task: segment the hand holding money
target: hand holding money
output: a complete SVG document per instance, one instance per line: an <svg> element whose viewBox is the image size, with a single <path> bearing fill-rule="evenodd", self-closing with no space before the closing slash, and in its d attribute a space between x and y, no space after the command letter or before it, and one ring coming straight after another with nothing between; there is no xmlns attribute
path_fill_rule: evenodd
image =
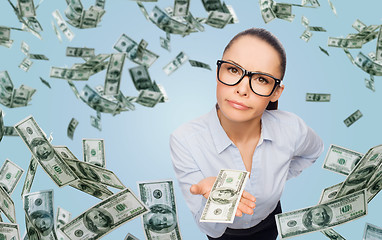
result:
<svg viewBox="0 0 382 240"><path fill-rule="evenodd" d="M255 207L256 198L252 195L246 191L243 191L235 216L242 217L243 213L251 215L253 214L253 210ZM199 183L195 184L193 184L190 188L190 192L195 195L203 195L207 200L208 198L210 193L213 185L216 179L216 177L209 177L202 179Z"/></svg>

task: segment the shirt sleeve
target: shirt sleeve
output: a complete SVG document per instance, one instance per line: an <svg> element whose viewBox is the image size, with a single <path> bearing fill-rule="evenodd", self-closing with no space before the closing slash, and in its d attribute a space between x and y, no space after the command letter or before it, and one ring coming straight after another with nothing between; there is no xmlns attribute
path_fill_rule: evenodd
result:
<svg viewBox="0 0 382 240"><path fill-rule="evenodd" d="M201 171L197 164L193 158L192 154L188 150L187 143L186 139L179 140L173 133L170 137L170 149L174 171L178 181L181 190L188 206L193 216L196 223L202 232L212 237L216 238L221 236L225 231L227 224L221 223L207 223L199 221L205 205L206 199L201 195L195 195L191 194L190 189L191 185L197 183L201 180L210 176L204 176Z"/></svg>
<svg viewBox="0 0 382 240"><path fill-rule="evenodd" d="M323 151L324 147L322 139L308 126L306 124L301 118L297 117L297 125L298 127L297 132L301 133L297 135L294 155L291 160L288 173L287 180L294 177L298 176L303 170L313 164Z"/></svg>

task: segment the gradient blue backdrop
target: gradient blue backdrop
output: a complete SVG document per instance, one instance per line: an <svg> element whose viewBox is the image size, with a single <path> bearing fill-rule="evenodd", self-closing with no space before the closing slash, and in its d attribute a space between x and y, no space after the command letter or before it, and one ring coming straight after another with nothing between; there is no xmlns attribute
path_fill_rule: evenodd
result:
<svg viewBox="0 0 382 240"><path fill-rule="evenodd" d="M381 24L381 2L377 0L353 1L333 1L339 16L333 14L327 1L321 0L321 7L316 9L294 7L295 21L289 22L277 19L265 25L260 14L258 1L243 0L239 1L227 0L226 3L232 5L239 19L239 23L228 25L223 30L205 26L205 32L194 33L185 37L171 35L171 53L160 47L159 36L165 37L165 33L145 18L133 0L106 0L106 13L98 28L82 30L69 26L76 35L70 43L61 32L63 43L58 41L51 26L52 12L58 8L63 16L66 5L65 1L45 0L37 11L37 18L44 28L42 41L27 32L11 31L11 38L15 41L11 48L0 47L0 71L7 70L16 88L23 84L37 89L30 106L12 109L2 106L5 125L13 125L32 114L42 129L48 134L53 132L53 145L67 145L78 158L82 160L82 138L101 138L105 139L107 168L115 172L123 182L137 194L137 181L174 179L179 222L183 239L207 239L196 226L177 184L171 164L168 142L170 133L180 125L209 111L215 105L215 71L193 68L187 63L168 77L161 69L182 50L191 58L207 63L214 69L216 60L220 58L225 45L238 32L251 27L263 27L274 33L284 45L287 53L287 70L285 78L285 90L279 102L279 109L293 112L303 118L322 138L325 144L324 152L314 165L287 183L282 199L283 211L289 211L317 204L322 190L344 180L344 176L322 169L323 160L329 145L333 143L364 153L371 147L381 143L380 111L381 91L380 77L375 78L376 93L367 89L363 80L369 76L351 63L341 49L327 47L328 36L338 37L357 32L350 26L358 18L366 24ZM113 46L123 32L138 42L143 38L149 43L148 49L161 56L149 69L151 78L165 87L170 101L150 108L138 105L135 111L125 112L116 116L102 114L102 132L90 126L90 116L97 114L74 95L65 80L49 78L50 66L69 67L75 62L82 63L81 59L65 57L66 46L95 48L97 53L115 53ZM59 206L71 211L73 218L100 201L71 187L58 188L43 170L39 168L31 191L54 189L55 209ZM381 227L381 194L369 204L368 216L334 228L347 239L362 239L365 221ZM7 157L27 171L31 153L19 137L4 137L0 145L0 165ZM140 219L135 219L107 235L103 239L123 239L129 231L140 239L145 239ZM50 61L35 61L26 73L17 67L24 57L20 49L21 40L29 44L31 53L41 53L49 57ZM6 0L0 3L0 25L20 27L20 23ZM25 173L12 196L16 206L16 216L23 237L25 230L24 215L20 193L25 177ZM127 59L122 76L121 90L128 96L138 96L127 70L137 65ZM299 38L304 29L300 19L303 15L310 19L310 26L323 26L328 32L314 32L308 44ZM314 103L305 101L306 92L331 93L331 101L327 103ZM87 82L75 82L80 91L86 83L93 87L104 83L105 71L95 75ZM192 0L190 9L195 17L208 17L200 0ZM365 115L348 129L342 121L358 109ZM69 121L73 116L79 121L73 140L69 139L66 134ZM156 3L143 3L149 13L156 4L162 8L173 5L173 1L160 1ZM317 232L294 239L326 239L321 233ZM362 51L366 54L375 50L376 44L375 40L364 45ZM39 76L51 82L52 90L40 82ZM88 9L95 1L83 1L84 8ZM318 45L328 50L331 56L326 55L319 50ZM355 57L359 49L350 51Z"/></svg>

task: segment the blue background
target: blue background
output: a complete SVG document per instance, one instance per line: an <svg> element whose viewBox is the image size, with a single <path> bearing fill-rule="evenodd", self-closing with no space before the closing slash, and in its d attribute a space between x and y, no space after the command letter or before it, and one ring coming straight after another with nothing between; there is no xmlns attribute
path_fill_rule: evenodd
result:
<svg viewBox="0 0 382 240"><path fill-rule="evenodd" d="M321 7L315 9L293 7L293 13L297 16L293 22L276 19L266 25L261 17L258 1L243 0L239 1L227 0L227 4L232 5L239 19L239 23L227 25L224 29L218 29L205 25L205 31L191 34L185 37L171 35L171 53L160 47L159 36L165 37L165 33L145 18L134 1L106 0L105 14L99 27L92 29L78 29L68 25L76 35L71 43L62 35L62 44L56 37L51 25L53 10L59 9L64 18L66 2L45 0L37 10L37 18L44 28L41 41L28 32L11 31L11 37L14 41L12 48L0 47L0 71L7 70L16 88L23 84L37 89L30 106L12 109L2 106L5 125L12 126L31 114L48 136L53 131L53 145L66 145L78 158L82 160L82 138L101 138L105 140L107 168L115 172L122 182L137 194L137 181L174 179L180 231L184 239L207 239L196 226L177 184L171 164L168 142L170 133L180 125L210 111L216 102L215 91L216 83L214 71L191 67L188 62L168 77L161 69L180 52L184 51L191 59L208 63L214 70L216 60L221 58L224 47L235 34L250 27L263 27L275 34L283 43L287 53L287 70L284 83L286 87L279 101L279 109L296 113L321 136L325 144L324 152L314 165L286 184L282 199L283 212L316 205L323 189L343 181L346 177L321 168L328 148L332 143L365 153L370 148L381 143L380 111L381 91L380 77L375 78L376 93L365 87L364 80L368 75L349 61L342 49L327 47L328 36L338 37L357 32L351 26L358 17L365 25L381 24L381 2L377 0L351 1L333 1L339 16L333 14L327 1L320 1ZM123 32L138 43L143 37L149 44L147 48L160 56L149 69L151 78L165 87L170 101L148 108L136 104L136 110L123 113L114 117L109 114L102 114L102 132L90 126L90 115L96 116L95 111L76 98L65 80L49 78L50 66L69 67L74 63L82 63L82 59L65 57L66 46L96 48L96 54L117 52L112 48ZM97 203L98 199L70 187L58 188L39 166L31 192L54 189L55 209L59 206L71 212L73 218ZM381 195L377 195L369 205L368 216L334 228L347 239L361 239L366 221L381 227ZM8 158L27 171L31 154L20 138L5 136L0 144L1 162ZM140 219L134 219L107 235L103 239L123 239L129 231L140 239L145 239ZM33 64L27 73L17 67L25 56L20 50L21 40L30 45L30 52L48 55L50 61L33 60ZM25 233L24 213L20 194L25 177L25 172L12 196L16 206L16 218L21 230L21 236ZM0 5L0 24L6 26L21 27L12 9L5 0ZM137 65L126 59L122 78L121 89L124 94L130 96L138 96L127 70ZM311 26L323 26L328 32L314 32L308 44L299 38L305 28L300 22L303 15L309 19ZM80 92L86 83L93 87L104 84L105 70L91 77L88 82L74 82ZM331 101L325 103L305 102L305 96L307 92L331 94ZM195 17L208 17L201 1L191 1L190 10ZM365 115L348 128L342 121L358 109ZM72 117L76 118L79 122L72 140L67 137L67 127ZM156 3L143 3L149 13L156 4L161 8L173 5L173 1L160 1ZM320 232L299 236L294 239L326 239ZM361 51L366 54L376 49L376 39L363 46ZM49 80L52 90L42 84L39 77ZM83 1L84 9L88 9L95 1ZM318 46L325 48L331 56L326 55L319 50ZM360 50L349 50L355 57Z"/></svg>

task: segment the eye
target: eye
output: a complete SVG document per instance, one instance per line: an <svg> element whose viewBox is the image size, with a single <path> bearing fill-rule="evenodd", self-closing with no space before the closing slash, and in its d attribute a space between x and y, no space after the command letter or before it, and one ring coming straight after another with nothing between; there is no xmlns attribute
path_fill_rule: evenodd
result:
<svg viewBox="0 0 382 240"><path fill-rule="evenodd" d="M227 71L232 74L239 74L239 70L236 68L231 66L227 68Z"/></svg>
<svg viewBox="0 0 382 240"><path fill-rule="evenodd" d="M262 76L258 76L257 78L256 76L256 80L258 83L265 84L269 84L269 80L266 78Z"/></svg>

